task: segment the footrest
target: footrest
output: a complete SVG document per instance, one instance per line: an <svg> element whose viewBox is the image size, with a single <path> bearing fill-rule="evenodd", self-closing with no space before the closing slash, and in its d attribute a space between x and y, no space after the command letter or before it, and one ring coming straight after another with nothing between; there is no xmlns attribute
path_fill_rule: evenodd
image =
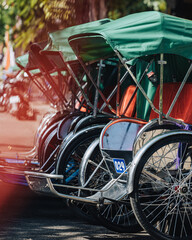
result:
<svg viewBox="0 0 192 240"><path fill-rule="evenodd" d="M36 172L33 172L25 171L25 176L29 186L32 191L43 194L48 195L55 195L50 189L50 187L48 183L48 179L49 179L54 182L55 181L58 179L63 179L63 177L62 175L48 174Z"/></svg>
<svg viewBox="0 0 192 240"><path fill-rule="evenodd" d="M25 171L25 176L29 186L32 190L38 193L55 196L67 199L94 204L98 204L99 203L101 198L106 198L106 199L111 197L115 200L119 199L126 194L126 186L117 182L114 180L110 181L103 189L94 189L86 188L79 186L73 186L61 184L59 180L63 180L63 175L50 174L37 172L27 171ZM59 188L66 188L75 189L78 191L77 192L82 190L89 191L94 191L97 193L89 197L82 197L79 195L73 195L67 194L60 192Z"/></svg>

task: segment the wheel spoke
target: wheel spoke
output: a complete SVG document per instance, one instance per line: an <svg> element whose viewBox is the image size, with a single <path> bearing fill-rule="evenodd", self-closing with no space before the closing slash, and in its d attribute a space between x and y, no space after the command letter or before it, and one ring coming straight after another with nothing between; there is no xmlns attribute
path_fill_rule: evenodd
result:
<svg viewBox="0 0 192 240"><path fill-rule="evenodd" d="M171 139L171 137L166 141L163 139L158 142L154 148L151 147L150 152L145 155L142 159L142 167L140 168L138 177L135 184L137 187L134 197L132 201L134 207L139 210L135 211L143 226L146 230L150 229L150 233L157 238L158 234L163 234L162 240L165 235L173 239L177 238L181 239L185 238L190 239L192 238L192 192L191 194L192 186L192 158L191 160L192 153L191 144L188 143L184 136L181 136L181 139ZM157 232L153 230L155 228ZM139 163L138 168L139 170Z"/></svg>

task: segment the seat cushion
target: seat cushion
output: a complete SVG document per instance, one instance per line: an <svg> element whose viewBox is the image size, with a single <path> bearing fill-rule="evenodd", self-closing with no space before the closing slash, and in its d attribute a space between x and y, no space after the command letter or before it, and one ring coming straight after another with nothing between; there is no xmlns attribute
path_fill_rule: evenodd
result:
<svg viewBox="0 0 192 240"><path fill-rule="evenodd" d="M170 116L174 118L183 120L186 123L192 124L192 113L191 109L192 103L192 83L186 83L181 92L171 112ZM163 113L165 113L166 114L179 88L181 83L164 83L163 88ZM153 103L156 108L159 109L159 90L160 86L158 86L154 99ZM150 119L158 118L158 114L156 113L152 110L150 115Z"/></svg>
<svg viewBox="0 0 192 240"><path fill-rule="evenodd" d="M136 88L136 86L132 85L130 85L125 91L122 97L120 104L120 115L123 115L124 113L124 116L129 117L133 117L135 115L136 99L136 93L128 108L126 109L128 103L134 92ZM125 114L124 112L125 110Z"/></svg>

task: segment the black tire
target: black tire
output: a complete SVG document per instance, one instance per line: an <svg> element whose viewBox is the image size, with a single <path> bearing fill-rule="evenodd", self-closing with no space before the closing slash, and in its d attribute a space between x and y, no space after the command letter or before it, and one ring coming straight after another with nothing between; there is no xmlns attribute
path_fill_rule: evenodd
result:
<svg viewBox="0 0 192 240"><path fill-rule="evenodd" d="M57 173L60 174L64 175L64 177L63 184L67 185L68 184L75 186L79 186L78 177L79 168L81 161L82 158L87 148L93 140L99 136L102 129L101 127L91 127L76 133L69 141L62 144L61 143L61 147L58 158L59 165L58 168ZM89 211L86 205L88 204L80 203L76 203L74 202L72 206L79 215L84 217L85 220L92 221L92 215L90 215ZM77 194L77 190L67 189L59 189L59 191L62 191L66 194L75 195Z"/></svg>
<svg viewBox="0 0 192 240"><path fill-rule="evenodd" d="M52 137L57 134L56 131L57 133L58 122L55 123L47 127L47 129L42 133L38 143L38 147L37 151L38 155L38 158L41 168L45 161L45 157L44 159L45 153L44 149L47 145L47 141L46 143L47 140L49 142ZM54 137L57 138L57 136Z"/></svg>
<svg viewBox="0 0 192 240"><path fill-rule="evenodd" d="M89 212L93 214L97 218L99 223L100 223L107 228L113 231L123 233L130 233L137 232L141 230L141 228L136 219L133 213L130 203L129 197L125 196L121 201L117 201L113 203L108 205L104 205L97 208L93 206L88 206ZM97 145L89 158L89 162L80 166L85 169L80 169L80 175L83 174L79 178L80 184L82 185L86 184L86 188L101 189L111 180L110 173L109 174L106 166L104 161L98 169L99 163L101 163L102 156L98 145ZM84 195L88 194L91 195L95 192L85 192L84 190ZM98 168L94 175L91 174ZM92 178L88 177L92 176Z"/></svg>
<svg viewBox="0 0 192 240"><path fill-rule="evenodd" d="M43 171L46 172L48 171L49 172L53 170L53 166L55 169L54 163L55 165L57 151L60 144L61 144L61 139L60 141L57 137L57 129L58 128L52 130L52 131L47 137L43 143L41 147L41 153L40 160L41 160L40 164L42 168Z"/></svg>
<svg viewBox="0 0 192 240"><path fill-rule="evenodd" d="M74 113L74 116L66 116L64 119L57 123L52 124L52 126L50 126L44 134L42 138L41 144L39 147L39 156L40 164L41 168L43 166L43 171L49 171L49 167L53 168L52 167L55 162L58 149L62 141L62 139L66 137L74 118L77 118ZM45 166L42 165L47 161L48 159L48 161ZM62 125L63 130L59 129ZM59 134L59 132L62 132L62 134Z"/></svg>
<svg viewBox="0 0 192 240"><path fill-rule="evenodd" d="M99 131L97 130L83 134L82 134L76 138L73 138L73 141L71 141L67 148L61 153L58 160L60 162L58 170L58 174L60 174L64 175L64 184L68 184L68 179L71 174L78 170L81 162L81 160L87 148L94 139L98 137L100 133L100 128ZM74 186L79 186L78 181L78 174L76 175L70 183ZM73 168L69 170L69 165L70 165L72 164L74 168ZM70 193L70 190L66 192Z"/></svg>
<svg viewBox="0 0 192 240"><path fill-rule="evenodd" d="M130 198L132 207L137 218L140 223L147 232L156 239L163 240L187 240L192 239L192 213L191 209L192 203L192 196L191 194L192 190L191 177L186 183L183 179L191 172L192 162L191 155L192 157L192 137L180 134L173 136L168 136L158 141L154 144L145 152L135 170L133 186L134 190Z"/></svg>
<svg viewBox="0 0 192 240"><path fill-rule="evenodd" d="M38 159L41 163L41 150L42 146L46 140L46 139L53 130L58 127L58 125L67 114L69 114L69 112L68 111L64 111L63 113L58 112L54 115L52 117L48 118L48 122L47 120L41 127L41 130L38 131L38 135L40 135L36 137L36 141L35 142L38 147Z"/></svg>

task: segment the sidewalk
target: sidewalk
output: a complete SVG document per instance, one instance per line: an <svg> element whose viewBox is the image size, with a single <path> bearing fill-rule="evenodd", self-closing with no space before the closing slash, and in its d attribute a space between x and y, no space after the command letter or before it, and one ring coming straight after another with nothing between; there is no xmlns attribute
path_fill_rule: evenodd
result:
<svg viewBox="0 0 192 240"><path fill-rule="evenodd" d="M34 138L40 122L44 115L48 112L53 112L54 110L48 104L44 104L36 102L35 101L32 105L32 106L36 111L37 109L37 117L35 121L25 120L19 120L8 113L4 112L0 112L0 151L3 152L12 151L10 152L19 151L27 151L33 148L34 142Z"/></svg>

